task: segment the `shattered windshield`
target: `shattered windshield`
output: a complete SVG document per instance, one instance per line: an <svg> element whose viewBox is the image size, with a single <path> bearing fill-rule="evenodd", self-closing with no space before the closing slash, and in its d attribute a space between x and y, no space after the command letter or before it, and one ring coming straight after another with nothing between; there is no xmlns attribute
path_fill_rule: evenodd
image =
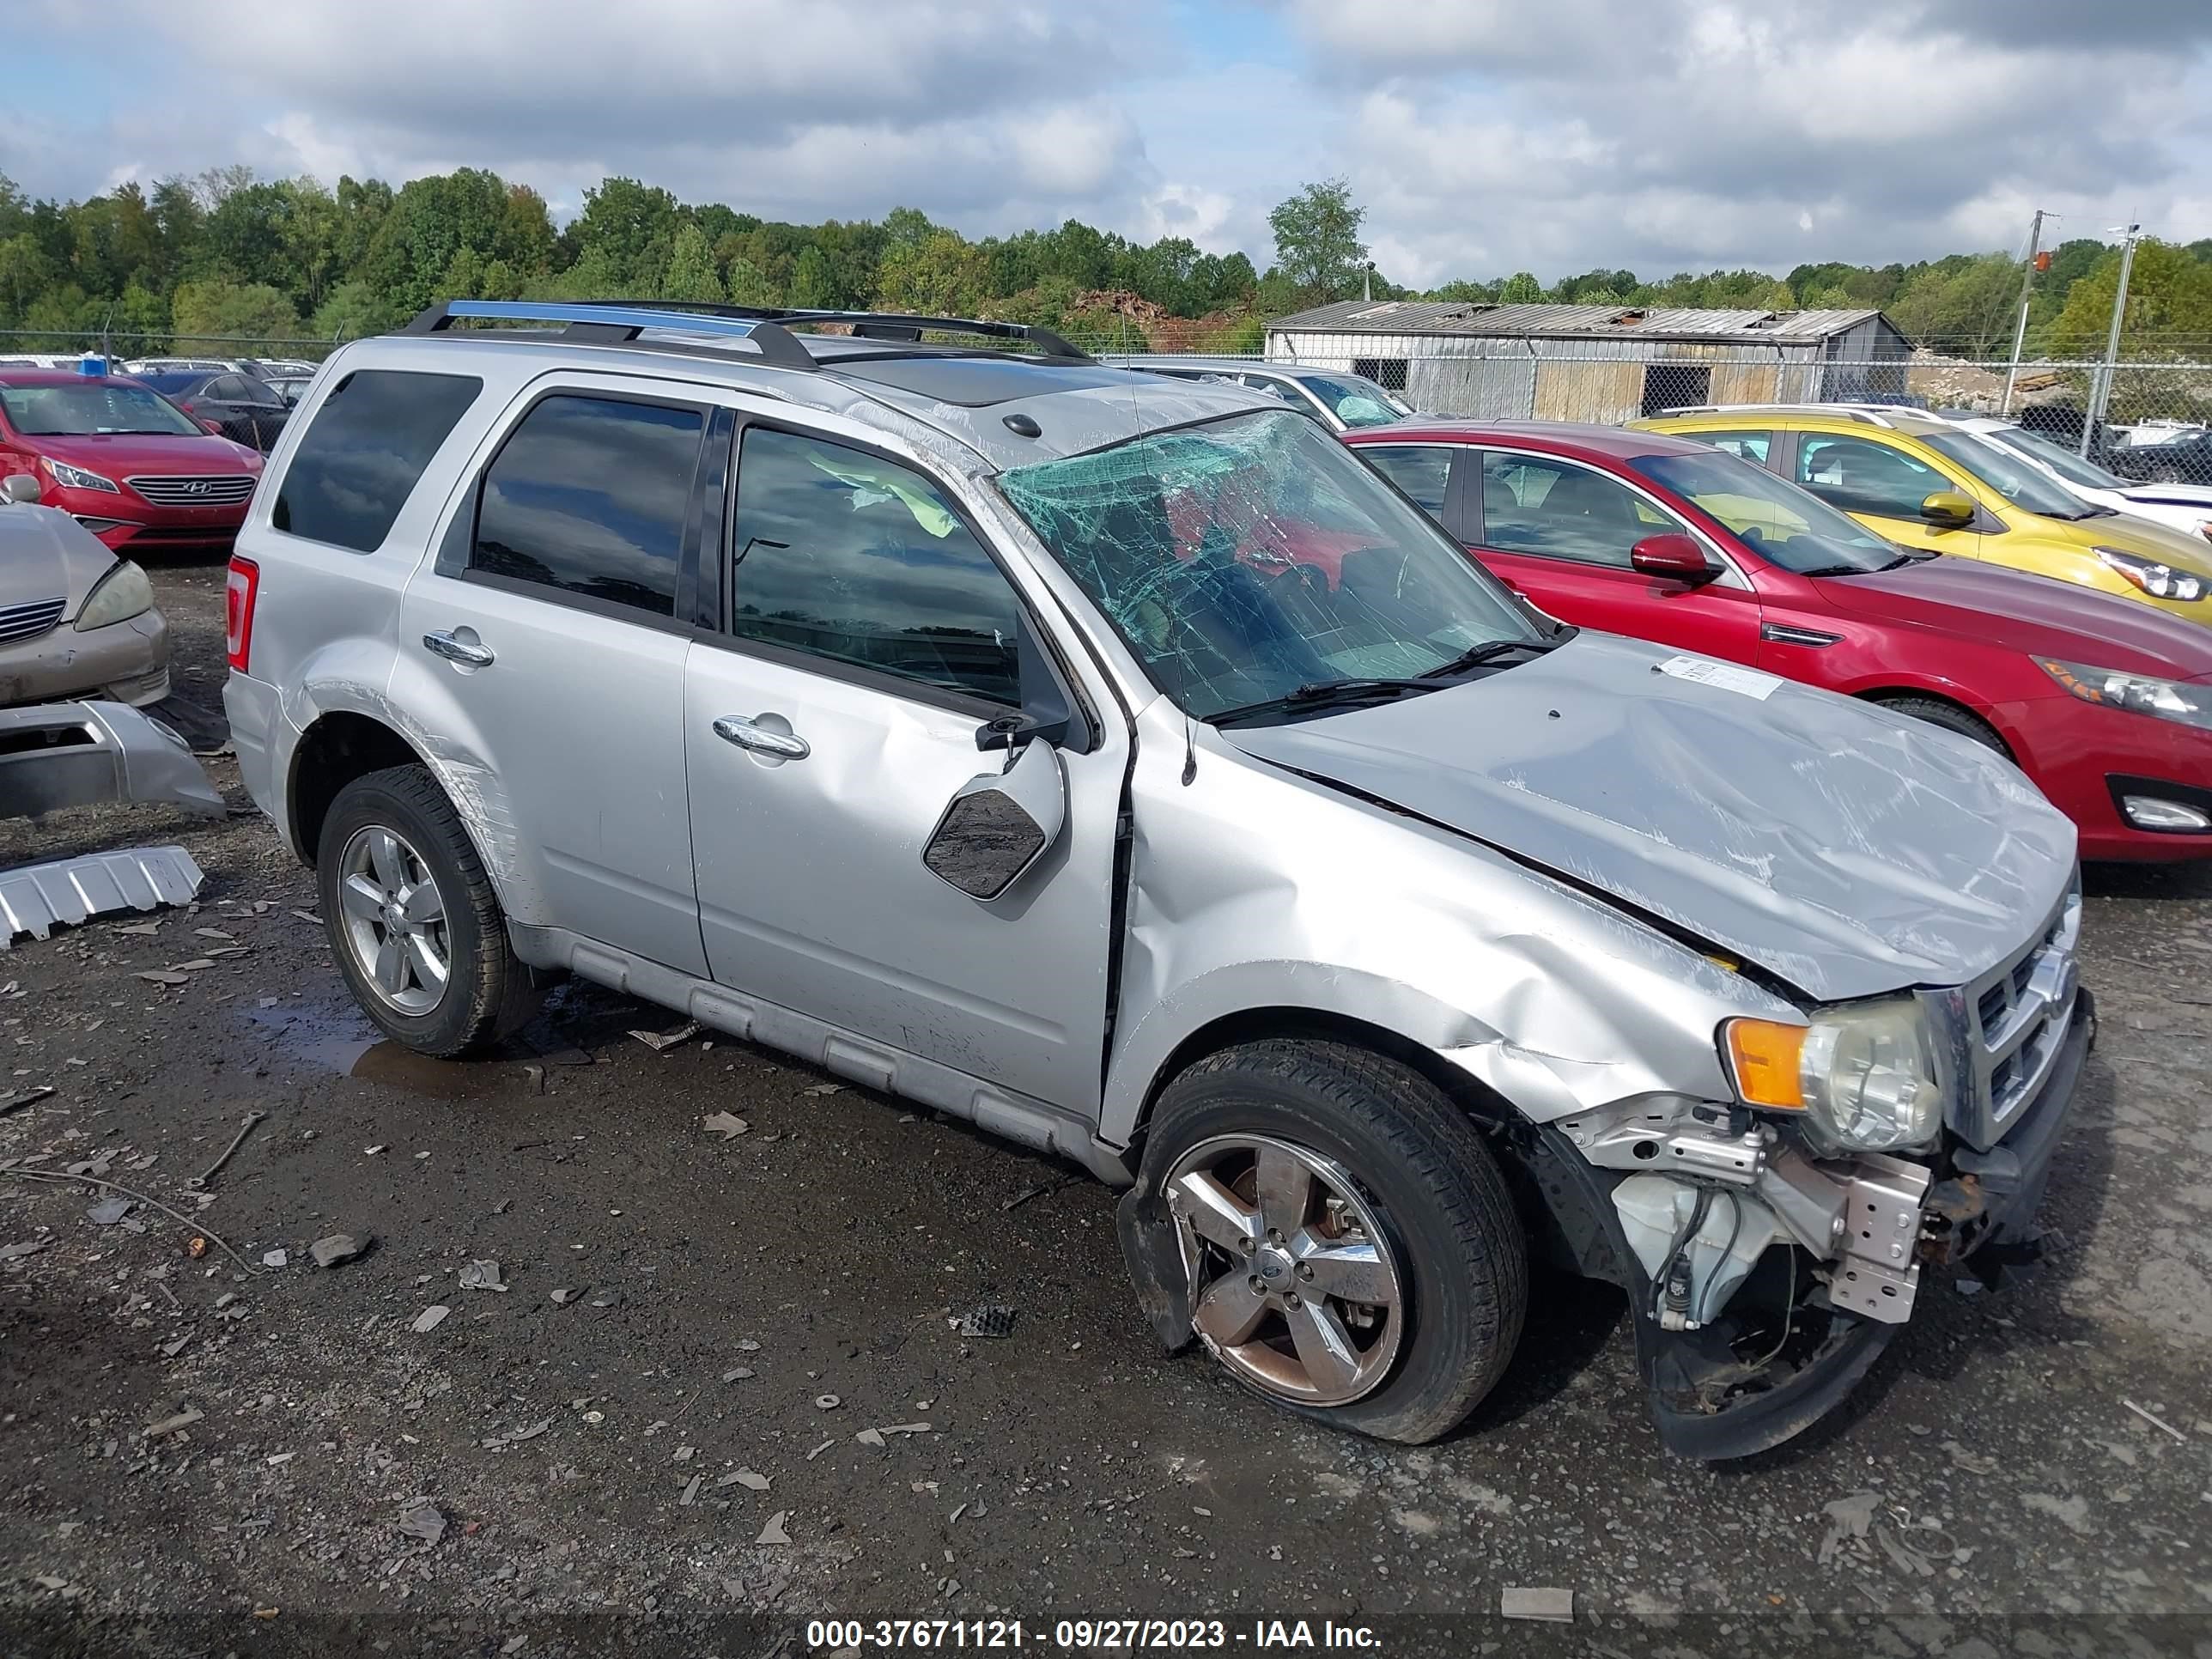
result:
<svg viewBox="0 0 2212 1659"><path fill-rule="evenodd" d="M1486 645L1543 649L1550 642L1510 597L1437 528L1310 419L1285 411L1259 411L1142 438L1103 451L1012 470L998 480L1004 495L1127 641L1155 684L1189 714L1206 720L1271 701L1300 698L1344 682L1376 683L1446 672Z"/></svg>

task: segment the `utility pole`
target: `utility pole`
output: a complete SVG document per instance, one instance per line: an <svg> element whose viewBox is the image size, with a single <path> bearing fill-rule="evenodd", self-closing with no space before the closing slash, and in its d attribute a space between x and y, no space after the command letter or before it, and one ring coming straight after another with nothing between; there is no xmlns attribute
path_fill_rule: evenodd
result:
<svg viewBox="0 0 2212 1659"><path fill-rule="evenodd" d="M1375 267L1371 260L1365 263L1363 272L1363 303L1372 303L1371 285Z"/></svg>
<svg viewBox="0 0 2212 1659"><path fill-rule="evenodd" d="M2038 208L2034 215L2025 270L2016 328L1999 412L2001 416L2008 416L2022 353L2040 238L2045 211Z"/></svg>
<svg viewBox="0 0 2212 1659"><path fill-rule="evenodd" d="M2088 456L2093 433L2102 422L2108 407L2123 324L2133 257L2141 227L2139 222L2112 229L2124 234L2123 255L2105 357L2094 386L2090 406L2085 412L2078 452L2085 459Z"/></svg>

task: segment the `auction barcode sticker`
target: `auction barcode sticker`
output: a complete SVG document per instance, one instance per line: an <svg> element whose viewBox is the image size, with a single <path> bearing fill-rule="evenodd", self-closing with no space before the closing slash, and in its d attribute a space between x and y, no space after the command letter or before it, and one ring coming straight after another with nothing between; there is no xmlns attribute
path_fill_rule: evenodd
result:
<svg viewBox="0 0 2212 1659"><path fill-rule="evenodd" d="M1735 692L1763 701L1784 682L1778 677L1698 656L1677 655L1657 665L1660 672L1690 681Z"/></svg>

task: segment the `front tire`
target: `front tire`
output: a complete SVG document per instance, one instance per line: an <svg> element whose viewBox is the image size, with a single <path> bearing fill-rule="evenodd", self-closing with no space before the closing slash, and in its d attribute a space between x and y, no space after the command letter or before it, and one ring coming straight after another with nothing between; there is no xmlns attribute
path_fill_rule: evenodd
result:
<svg viewBox="0 0 2212 1659"><path fill-rule="evenodd" d="M497 895L456 811L426 767L412 764L368 774L344 786L333 802L319 837L317 869L322 917L342 973L363 1011L393 1040L425 1056L453 1059L482 1048L525 1021L532 1006L528 972L512 951Z"/></svg>
<svg viewBox="0 0 2212 1659"><path fill-rule="evenodd" d="M1909 696L1877 698L1878 704L1892 712L1942 727L1974 740L2009 760L2014 758L2008 747L1994 728L1970 712L1936 699Z"/></svg>
<svg viewBox="0 0 2212 1659"><path fill-rule="evenodd" d="M1465 1113L1412 1067L1371 1052L1325 1041L1273 1040L1234 1047L1195 1063L1162 1091L1149 1134L1142 1180L1169 1205L1191 1276L1194 1323L1202 1341L1240 1384L1282 1407L1322 1422L1390 1441L1424 1443L1454 1429L1496 1383L1518 1342L1527 1297L1526 1243L1498 1164Z"/></svg>

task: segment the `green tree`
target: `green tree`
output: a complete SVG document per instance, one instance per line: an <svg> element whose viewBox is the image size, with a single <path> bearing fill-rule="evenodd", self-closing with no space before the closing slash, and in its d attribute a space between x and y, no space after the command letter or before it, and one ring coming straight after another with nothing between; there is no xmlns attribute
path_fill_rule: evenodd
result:
<svg viewBox="0 0 2212 1659"><path fill-rule="evenodd" d="M981 308L988 284L990 262L983 252L949 230L935 230L919 244L892 244L879 264L878 299L881 308L930 315L957 317L973 316Z"/></svg>
<svg viewBox="0 0 2212 1659"><path fill-rule="evenodd" d="M0 325L15 325L37 300L56 284L58 274L56 267L40 249L36 239L26 230L0 241Z"/></svg>
<svg viewBox="0 0 2212 1659"><path fill-rule="evenodd" d="M308 326L309 334L320 339L354 339L386 331L404 319L366 282L353 278L335 285L313 314Z"/></svg>
<svg viewBox="0 0 2212 1659"><path fill-rule="evenodd" d="M497 256L509 197L506 183L496 174L484 170L464 168L449 174L428 175L409 181L398 193L377 229L359 274L404 314L417 311L441 295L438 290L459 250L468 247L484 260Z"/></svg>
<svg viewBox="0 0 2212 1659"><path fill-rule="evenodd" d="M896 206L886 216L882 228L885 246L906 248L918 247L937 232L938 228L920 209Z"/></svg>
<svg viewBox="0 0 2212 1659"><path fill-rule="evenodd" d="M1512 274L1500 285L1497 297L1498 303L1508 305L1528 304L1540 302L1543 296L1540 285L1532 272L1522 271Z"/></svg>
<svg viewBox="0 0 2212 1659"><path fill-rule="evenodd" d="M2000 253L1973 256L1950 256L1910 275L1888 311L1893 321L1912 339L1972 358L2002 355L2008 347L2016 313L2021 268L2017 261Z"/></svg>
<svg viewBox="0 0 2212 1659"><path fill-rule="evenodd" d="M629 294L650 295L657 292L665 275L681 217L678 202L669 191L626 177L611 176L584 192L584 210L570 229L580 254L597 252L614 278L614 285L604 297Z"/></svg>
<svg viewBox="0 0 2212 1659"><path fill-rule="evenodd" d="M276 289L262 283L241 283L218 277L179 283L171 304L172 331L179 337L243 337L264 338L292 338L300 335L300 320L289 298Z"/></svg>
<svg viewBox="0 0 2212 1659"><path fill-rule="evenodd" d="M1347 179L1340 178L1309 185L1270 211L1269 222L1275 243L1277 265L1298 291L1305 305L1322 304L1358 293L1369 249L1358 238L1366 210L1352 204Z"/></svg>
<svg viewBox="0 0 2212 1659"><path fill-rule="evenodd" d="M2193 348L2212 334L2212 265L2193 257L2186 248L2152 238L2138 242L2131 270L2120 345L2123 357L2154 357L2172 354L2184 343ZM2071 286L2064 306L2048 330L2046 346L2055 356L2101 358L2109 329L2121 258L2118 250L2108 250L2106 258Z"/></svg>
<svg viewBox="0 0 2212 1659"><path fill-rule="evenodd" d="M726 297L732 304L766 307L778 307L784 303L769 278L749 259L740 257L731 261L726 272ZM793 304L803 303L794 299Z"/></svg>
<svg viewBox="0 0 2212 1659"><path fill-rule="evenodd" d="M839 305L834 272L829 258L818 246L810 244L799 253L795 262L788 300L793 307L811 308L835 308ZM730 286L734 293L737 286L734 279ZM733 264L732 276L736 276Z"/></svg>
<svg viewBox="0 0 2212 1659"><path fill-rule="evenodd" d="M685 222L675 232L666 267L659 287L657 298L722 304L728 295L707 238L696 223Z"/></svg>

